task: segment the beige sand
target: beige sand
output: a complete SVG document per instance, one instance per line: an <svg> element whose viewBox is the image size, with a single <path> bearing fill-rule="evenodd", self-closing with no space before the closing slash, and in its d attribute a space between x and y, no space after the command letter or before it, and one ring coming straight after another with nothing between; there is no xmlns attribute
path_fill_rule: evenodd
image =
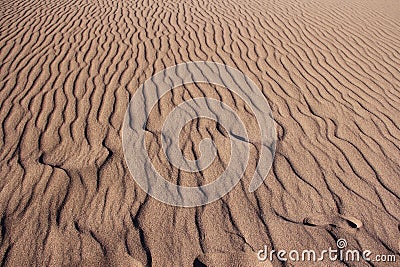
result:
<svg viewBox="0 0 400 267"><path fill-rule="evenodd" d="M345 238L352 249L368 249L377 254L396 254L399 262L400 222L400 10L398 0L321 0L244 0L164 1L104 0L2 0L0 4L0 224L0 260L6 266L270 266L269 262L259 263L256 253L265 246L276 249L323 249L334 247L337 239ZM148 196L137 186L127 168L121 146L121 129L126 106L138 86L156 72L178 63L196 60L220 62L239 69L256 82L268 100L276 121L279 140L274 165L263 186L253 193L246 191L257 153L255 145L249 171L233 191L218 201L199 208L178 208L165 205ZM235 103L239 113L245 108L222 89L209 86L190 86L177 89L159 104L161 117L182 100L190 98L184 89L196 94L214 95L229 103ZM227 141L222 131L217 131L214 122L201 121L190 125L182 132L184 151L191 157L200 139L208 134L220 145ZM211 180L219 173L230 151L221 150L220 159L204 177ZM148 144L153 147L151 155L159 168L163 168L158 140L155 136ZM201 178L179 173L164 167L164 171L188 184ZM292 263L286 266L346 266L341 262ZM161 119L156 111L152 118L155 131ZM368 266L399 266L397 262L384 264L375 262ZM367 266L365 262L351 263L347 266ZM276 259L272 266L281 266Z"/></svg>

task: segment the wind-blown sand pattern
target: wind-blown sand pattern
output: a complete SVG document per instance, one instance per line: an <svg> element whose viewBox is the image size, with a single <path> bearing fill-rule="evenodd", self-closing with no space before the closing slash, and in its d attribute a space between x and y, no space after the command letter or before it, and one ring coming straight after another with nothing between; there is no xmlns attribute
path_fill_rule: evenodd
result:
<svg viewBox="0 0 400 267"><path fill-rule="evenodd" d="M0 212L0 259L4 266L272 266L269 262L259 263L256 252L266 245L272 249L314 249L318 251L335 246L337 238L345 238L350 249L369 249L375 254L396 254L399 261L400 239L400 8L396 0L369 1L307 0L272 1L264 0L196 1L60 0L6 0L0 2ZM247 191L256 160L257 144L253 145L253 159L244 178L228 195L208 205L195 208L179 208L166 205L146 195L133 180L125 163L121 142L121 130L125 110L136 89L156 72L179 63L198 60L215 61L237 68L247 75L261 88L271 107L276 123L279 138L274 164L263 186L253 193ZM190 157L195 157L198 141L209 135L220 147L218 160L203 177L207 182L222 171L229 154L223 146L227 140L223 130L210 121L199 120L189 125L182 132L183 151ZM199 95L212 96L234 106L242 113L246 108L224 89L201 85L178 88L161 101L148 126L156 134L161 118L183 100ZM201 178L164 167L159 140L154 136L148 143L154 163L174 180L193 185ZM366 266L365 262L327 262L325 266ZM394 263L374 263L367 266L399 266ZM313 266L311 262L293 263L286 266Z"/></svg>

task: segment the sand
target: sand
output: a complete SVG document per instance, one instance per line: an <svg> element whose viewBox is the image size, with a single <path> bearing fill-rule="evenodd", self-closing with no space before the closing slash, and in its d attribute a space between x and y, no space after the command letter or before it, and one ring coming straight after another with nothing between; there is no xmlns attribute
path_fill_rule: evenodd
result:
<svg viewBox="0 0 400 267"><path fill-rule="evenodd" d="M370 250L375 254L394 254L400 260L400 8L397 0L320 0L173 1L85 0L3 0L0 4L0 222L0 259L3 266L398 266L399 263L359 262L290 262L285 265L277 260L258 262L257 252L267 246L271 249L334 249L339 238L347 239L349 249ZM248 170L238 185L222 199L201 207L185 208L166 205L147 195L135 182L125 162L122 146L122 124L128 103L139 86L157 72L175 64L198 60L219 62L241 70L258 85L271 107L277 129L278 139L274 164L263 185L252 193L247 190L257 158L257 145L253 146ZM172 178L190 184L194 181L208 181L221 171L230 152L224 147L226 137L213 121L202 120L189 124L182 133L184 151L188 157L195 157L198 142L205 136L211 137L220 147L219 159L203 177L178 172L164 167L159 140L155 135L148 142L155 165ZM179 87L161 100L148 125L156 133L162 117L177 104L195 95L212 95L234 105L240 114L246 109L225 90L209 85Z"/></svg>

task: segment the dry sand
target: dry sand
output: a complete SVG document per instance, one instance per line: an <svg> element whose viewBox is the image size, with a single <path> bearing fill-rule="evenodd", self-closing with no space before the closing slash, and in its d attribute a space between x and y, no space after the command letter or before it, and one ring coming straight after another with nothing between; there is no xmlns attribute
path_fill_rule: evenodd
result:
<svg viewBox="0 0 400 267"><path fill-rule="evenodd" d="M265 246L276 249L323 249L334 247L337 239L345 238L352 249L369 249L375 254L396 254L399 262L400 220L400 5L397 0L360 1L314 0L145 1L122 0L2 0L0 4L0 241L1 266L271 266L269 262L258 263L256 252ZM254 80L268 100L276 122L279 139L274 164L263 186L253 193L246 191L256 159L256 148L249 171L232 192L214 203L196 208L179 208L166 205L148 196L135 183L125 163L121 142L123 116L130 99L140 84L158 71L178 63L197 60L220 62L239 69ZM177 89L160 103L161 116L176 104L190 96L182 90L196 94L215 95L224 101L236 103L239 111L245 108L222 89L209 86L190 86ZM208 134L221 146L227 139L212 122L199 120L183 130L184 146L189 157L200 139ZM400 263L299 263L291 262L288 266L398 266ZM158 138L149 141L153 158L162 169ZM227 152L222 148L220 158L206 178L221 171ZM160 114L153 113L153 125L159 124ZM166 168L172 177L182 175ZM276 259L272 265L281 266Z"/></svg>

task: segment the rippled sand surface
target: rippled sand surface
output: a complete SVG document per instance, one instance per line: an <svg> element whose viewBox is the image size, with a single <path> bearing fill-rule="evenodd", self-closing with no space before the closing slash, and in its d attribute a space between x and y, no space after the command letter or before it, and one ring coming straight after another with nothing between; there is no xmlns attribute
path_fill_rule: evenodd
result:
<svg viewBox="0 0 400 267"><path fill-rule="evenodd" d="M257 252L267 246L272 249L314 249L318 251L336 246L337 239L346 238L349 249L370 250L375 254L395 254L400 262L400 6L397 0L360 1L268 0L141 1L129 0L1 0L0 7L0 258L3 266L272 266L271 262L258 262ZM276 123L278 139L274 164L263 185L252 193L247 190L257 158L257 144L252 147L248 170L238 185L222 199L201 207L183 208L166 205L146 195L134 181L125 162L122 147L122 125L127 104L139 86L157 72L175 64L200 60L218 62L239 69L254 81L269 102ZM222 171L229 157L227 134L212 121L200 120L189 123L181 133L182 147L188 158L197 158L199 141L206 137L213 139L219 150L218 159L202 174L189 174L166 166L157 132L163 117L179 103L196 96L211 96L229 104L246 117L246 106L225 88L198 84L178 87L163 98L151 116L148 127L154 133L147 142L153 163L172 181L188 185L210 182ZM365 262L326 262L327 266L365 266ZM324 266L319 263L290 262L287 266ZM251 134L257 135L250 116L246 121ZM374 266L398 266L399 263L370 262ZM273 266L282 266L275 258Z"/></svg>

